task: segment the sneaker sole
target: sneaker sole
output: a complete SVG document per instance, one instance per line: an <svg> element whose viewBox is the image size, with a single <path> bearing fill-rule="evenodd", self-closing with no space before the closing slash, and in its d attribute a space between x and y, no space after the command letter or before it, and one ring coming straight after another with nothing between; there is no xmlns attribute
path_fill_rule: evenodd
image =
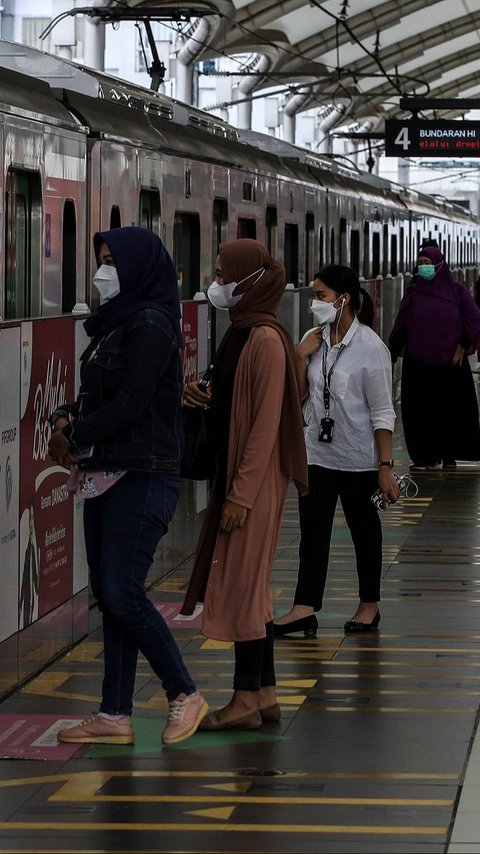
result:
<svg viewBox="0 0 480 854"><path fill-rule="evenodd" d="M207 702L204 702L198 714L194 724L188 732L182 735L172 739L164 740L162 735L162 743L166 745L175 744L187 739L195 733L199 726L201 722L208 712L209 707Z"/></svg>
<svg viewBox="0 0 480 854"><path fill-rule="evenodd" d="M135 743L135 739L130 736L111 736L97 737L93 736L89 737L61 737L57 735L58 741L62 743L97 744L106 744L127 745Z"/></svg>

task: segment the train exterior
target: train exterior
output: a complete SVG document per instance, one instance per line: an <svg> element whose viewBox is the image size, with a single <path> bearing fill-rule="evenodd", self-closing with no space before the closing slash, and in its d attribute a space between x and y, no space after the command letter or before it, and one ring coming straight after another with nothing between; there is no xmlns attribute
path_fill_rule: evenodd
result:
<svg viewBox="0 0 480 854"><path fill-rule="evenodd" d="M88 588L81 530L81 509L65 492L65 471L48 464L48 413L59 403L76 395L76 365L85 340L80 315L96 304L90 284L94 268L92 233L124 225L143 225L159 234L174 258L183 313L185 379L194 378L206 365L212 339L222 331L226 318L211 318L206 302L192 300L210 284L219 242L240 237L256 237L285 264L288 284L280 314L295 337L309 326L307 287L317 267L330 262L349 264L364 277L376 303L376 330L387 335L422 238L435 238L460 276L471 285L477 272L480 223L467 211L443 199L421 195L269 137L236 130L218 118L152 92L21 45L0 41L0 190L6 203L0 211L0 461L0 563L2 567L2 595L0 599L0 695L9 691L90 630ZM154 572L163 574L192 552L196 512L205 505L205 485L189 485Z"/></svg>

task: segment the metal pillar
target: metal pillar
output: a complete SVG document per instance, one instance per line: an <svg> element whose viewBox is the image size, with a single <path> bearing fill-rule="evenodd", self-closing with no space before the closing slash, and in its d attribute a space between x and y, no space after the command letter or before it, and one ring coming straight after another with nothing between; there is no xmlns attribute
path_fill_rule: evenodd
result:
<svg viewBox="0 0 480 854"><path fill-rule="evenodd" d="M283 137L284 140L290 143L295 144L296 129L296 117L295 113L291 114L287 113L284 108L282 115Z"/></svg>
<svg viewBox="0 0 480 854"><path fill-rule="evenodd" d="M105 26L103 22L98 22L88 17L84 17L84 62L86 66L103 72L105 68Z"/></svg>
<svg viewBox="0 0 480 854"><path fill-rule="evenodd" d="M410 181L410 162L402 158L398 158L397 173L398 178L398 183L408 188Z"/></svg>
<svg viewBox="0 0 480 854"><path fill-rule="evenodd" d="M180 60L177 53L176 69L175 70L176 94L176 98L185 103L192 105L193 103L193 88L194 66L192 62L190 61L185 62Z"/></svg>

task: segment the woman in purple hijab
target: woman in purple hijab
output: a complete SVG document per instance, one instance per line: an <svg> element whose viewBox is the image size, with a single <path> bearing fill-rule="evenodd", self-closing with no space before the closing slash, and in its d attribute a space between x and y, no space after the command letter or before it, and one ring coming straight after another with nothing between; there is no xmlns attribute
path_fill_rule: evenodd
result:
<svg viewBox="0 0 480 854"><path fill-rule="evenodd" d="M432 468L442 462L444 468L454 468L457 460L480 460L480 433L478 407L470 365L465 355L466 349L480 344L480 312L466 286L454 280L443 255L438 247L426 245L421 248L416 271L402 300L389 342L393 362L403 354L401 393L402 420L407 448L415 469Z"/></svg>

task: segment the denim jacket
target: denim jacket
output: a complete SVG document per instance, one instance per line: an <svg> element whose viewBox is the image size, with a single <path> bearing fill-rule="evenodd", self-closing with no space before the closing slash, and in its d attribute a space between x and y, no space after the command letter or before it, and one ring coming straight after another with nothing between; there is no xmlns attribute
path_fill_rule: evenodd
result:
<svg viewBox="0 0 480 854"><path fill-rule="evenodd" d="M94 447L92 454L80 459L79 468L83 470L141 470L178 473L184 444L181 399L183 386L179 347L173 327L164 313L151 309L144 309L137 312L121 325L102 338L94 338L81 357L81 386L76 408L77 417L62 431L77 453Z"/></svg>

